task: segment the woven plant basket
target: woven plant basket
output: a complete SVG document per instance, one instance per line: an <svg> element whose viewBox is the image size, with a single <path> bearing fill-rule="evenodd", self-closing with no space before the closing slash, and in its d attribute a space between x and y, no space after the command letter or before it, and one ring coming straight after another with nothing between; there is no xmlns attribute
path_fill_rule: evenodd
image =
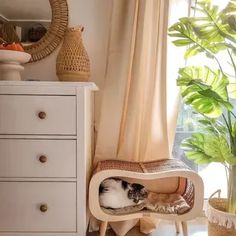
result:
<svg viewBox="0 0 236 236"><path fill-rule="evenodd" d="M63 44L59 53L57 57L56 66L57 71L57 75L61 81L88 81L88 80L90 76L90 63L88 55L85 48L83 44L82 37L83 27L79 26L79 27L68 28L66 32Z"/></svg>
<svg viewBox="0 0 236 236"><path fill-rule="evenodd" d="M208 202L208 209L207 213L208 221L208 236L236 236L236 215L232 214L226 212L227 199L221 198L210 198Z"/></svg>

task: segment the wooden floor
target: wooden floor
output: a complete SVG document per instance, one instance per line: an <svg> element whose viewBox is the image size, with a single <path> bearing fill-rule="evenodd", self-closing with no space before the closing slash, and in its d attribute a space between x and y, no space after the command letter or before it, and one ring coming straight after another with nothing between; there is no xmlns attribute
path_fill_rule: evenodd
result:
<svg viewBox="0 0 236 236"><path fill-rule="evenodd" d="M189 221L188 226L188 228L189 236L207 236L207 222L205 218L200 218L198 219L193 221ZM176 235L174 223L172 222L166 221L162 221L156 231L148 235L151 236L182 236L182 232ZM138 227L136 227L129 232L128 232L126 236L147 236L147 235L140 233ZM115 234L111 231L113 230L108 230L106 236L115 236ZM93 232L95 233L88 233L87 236L99 236L99 233L97 232Z"/></svg>

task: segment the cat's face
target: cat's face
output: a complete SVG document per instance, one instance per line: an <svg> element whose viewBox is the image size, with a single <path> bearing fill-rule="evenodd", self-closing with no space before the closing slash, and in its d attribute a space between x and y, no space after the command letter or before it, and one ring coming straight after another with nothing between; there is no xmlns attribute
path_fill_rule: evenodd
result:
<svg viewBox="0 0 236 236"><path fill-rule="evenodd" d="M141 201L147 198L148 197L148 193L146 189L142 185L138 184L131 184L129 185L128 198L130 199L134 199L132 200L136 203L140 203L138 202Z"/></svg>
<svg viewBox="0 0 236 236"><path fill-rule="evenodd" d="M99 187L99 199L100 205L106 208L113 208L113 209L126 207L129 206L133 206L142 203L147 198L148 194L147 190L145 190L144 186L143 186L139 184L131 184L121 179L117 178L108 178L104 180L103 181Z"/></svg>

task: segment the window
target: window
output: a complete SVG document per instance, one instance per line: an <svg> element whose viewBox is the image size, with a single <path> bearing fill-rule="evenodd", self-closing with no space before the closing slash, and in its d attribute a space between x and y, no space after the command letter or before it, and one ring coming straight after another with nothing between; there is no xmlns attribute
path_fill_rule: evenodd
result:
<svg viewBox="0 0 236 236"><path fill-rule="evenodd" d="M183 151L180 146L183 139L187 138L193 133L199 130L199 125L197 121L200 117L198 114L194 113L192 109L188 106L182 104L180 108L177 124L175 140L173 150L173 156L183 161L194 170L197 171L202 178L204 182L205 188L205 192L204 197L207 198L214 192L219 189L223 190L222 191L222 196L226 196L227 191L227 187L225 167L219 163L212 163L208 165L197 165L191 161L186 158ZM218 69L218 66L213 60L209 59L203 59L201 55L196 56L192 58L187 61L187 65L206 65L210 63L212 66ZM225 7L228 1L216 0L212 0L212 2L220 7ZM200 15L192 9L190 15ZM227 60L225 60L225 65L222 65L226 68L228 67ZM196 1L192 1L192 5L195 5ZM225 55L221 53L220 57L224 57Z"/></svg>
<svg viewBox="0 0 236 236"><path fill-rule="evenodd" d="M181 144L182 140L188 137L199 129L199 125L197 121L200 117L199 115L193 112L191 108L183 104L182 103L180 110L177 123L176 132L173 150L173 157L181 160L194 170L197 171L202 178L204 183L205 188L204 195L205 198L209 198L209 196L217 190L220 189L222 190L222 196L226 196L227 190L226 176L225 167L219 163L212 163L208 165L197 165L192 161L186 158L184 153L181 148Z"/></svg>

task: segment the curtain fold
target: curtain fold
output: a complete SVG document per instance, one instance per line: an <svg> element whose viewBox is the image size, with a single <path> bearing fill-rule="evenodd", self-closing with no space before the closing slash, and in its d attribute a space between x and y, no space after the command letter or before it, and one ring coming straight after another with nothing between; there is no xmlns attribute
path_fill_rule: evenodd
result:
<svg viewBox="0 0 236 236"><path fill-rule="evenodd" d="M125 98L125 105L127 109L123 110L121 128L118 142L117 159L136 161L145 161L165 158L169 158L166 116L166 104L165 79L159 78L165 78L166 68L166 41L167 21L168 1L154 1L139 1L135 40L135 48L132 60L132 67L130 73L130 80L128 92Z"/></svg>
<svg viewBox="0 0 236 236"><path fill-rule="evenodd" d="M171 2L185 2L185 6L188 0L113 0L110 34L108 49L106 73L102 93L102 99L95 154L94 165L99 161L106 160L115 159L131 161L147 161L170 158L174 135L178 108L178 91L175 86L176 74L170 78L171 82L167 81L167 39L168 19ZM156 221L146 217L141 224L146 233L150 232L151 228L155 228ZM170 94L169 86L173 87ZM123 233L116 233L122 236ZM118 227L120 231L123 227Z"/></svg>
<svg viewBox="0 0 236 236"><path fill-rule="evenodd" d="M116 159L136 161L146 161L156 159L170 158L168 142L166 102L166 41L168 18L168 0L151 0L147 1L143 0L115 0L113 3L112 24L108 55L108 61L105 82L103 90L100 120L96 145L95 162L107 159Z"/></svg>
<svg viewBox="0 0 236 236"><path fill-rule="evenodd" d="M122 116L123 107L127 85L126 83L128 79L130 65L130 61L132 61L132 53L134 45L135 30L134 30L137 24L135 19L139 1L133 0L126 1L124 0L113 0L111 26L109 44L107 65L103 89L102 94L102 98L96 145L95 162L108 159L114 159L117 157L117 153L120 131L120 127Z"/></svg>

